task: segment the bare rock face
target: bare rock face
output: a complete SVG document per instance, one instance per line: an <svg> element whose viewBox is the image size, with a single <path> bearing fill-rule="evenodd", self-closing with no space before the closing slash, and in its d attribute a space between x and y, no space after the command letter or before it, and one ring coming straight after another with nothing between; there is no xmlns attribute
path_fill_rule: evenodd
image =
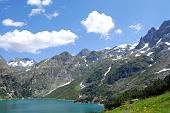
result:
<svg viewBox="0 0 170 113"><path fill-rule="evenodd" d="M90 50L86 49L84 49L80 51L77 55L78 56L83 57L84 56L88 56L90 54Z"/></svg>
<svg viewBox="0 0 170 113"><path fill-rule="evenodd" d="M158 41L162 40L160 41L165 42L170 42L170 20L166 21L164 21L161 25L157 31L154 27L150 29L146 35L145 36L141 38L139 43L136 47L136 49L142 49L140 48L144 47L145 43L148 43L150 48L151 47L152 47L156 45Z"/></svg>

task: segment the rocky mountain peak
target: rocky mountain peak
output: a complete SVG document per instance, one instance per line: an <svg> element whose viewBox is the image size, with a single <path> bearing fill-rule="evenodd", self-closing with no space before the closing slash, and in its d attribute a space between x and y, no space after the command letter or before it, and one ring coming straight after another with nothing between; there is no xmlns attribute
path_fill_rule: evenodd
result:
<svg viewBox="0 0 170 113"><path fill-rule="evenodd" d="M84 56L88 56L90 52L91 51L87 49L83 49L76 55L81 57Z"/></svg>
<svg viewBox="0 0 170 113"><path fill-rule="evenodd" d="M148 34L154 34L152 33L156 32L156 30L153 26L148 32Z"/></svg>
<svg viewBox="0 0 170 113"><path fill-rule="evenodd" d="M160 30L166 29L170 27L170 20L166 20L168 21L164 21L161 25L159 29Z"/></svg>
<svg viewBox="0 0 170 113"><path fill-rule="evenodd" d="M61 56L72 56L69 52L65 51L66 52L62 52L61 54L58 55Z"/></svg>
<svg viewBox="0 0 170 113"><path fill-rule="evenodd" d="M163 40L170 41L170 37L165 37L166 35L170 33L170 20L167 21L164 21L161 25L157 31L154 27L151 28L145 36L141 38L139 43L136 47L136 49L141 49L147 42L149 45L149 47L152 47L156 45L158 41L162 38L167 38Z"/></svg>
<svg viewBox="0 0 170 113"><path fill-rule="evenodd" d="M51 58L53 60L57 60L66 61L72 58L73 57L69 52L65 51L66 52L62 52L62 53Z"/></svg>

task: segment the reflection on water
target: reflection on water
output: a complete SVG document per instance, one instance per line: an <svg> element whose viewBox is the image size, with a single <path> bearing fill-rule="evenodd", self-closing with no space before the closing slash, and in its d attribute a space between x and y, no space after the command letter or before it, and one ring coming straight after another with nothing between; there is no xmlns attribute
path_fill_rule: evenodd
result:
<svg viewBox="0 0 170 113"><path fill-rule="evenodd" d="M101 112L99 111L103 110L103 107L98 105L92 104L76 104L71 101L58 100L50 99L40 99L38 100L0 100L0 113L80 113L97 112Z"/></svg>

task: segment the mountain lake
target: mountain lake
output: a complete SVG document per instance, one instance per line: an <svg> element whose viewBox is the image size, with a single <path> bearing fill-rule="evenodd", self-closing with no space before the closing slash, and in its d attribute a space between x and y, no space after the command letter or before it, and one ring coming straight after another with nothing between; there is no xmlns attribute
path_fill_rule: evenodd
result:
<svg viewBox="0 0 170 113"><path fill-rule="evenodd" d="M101 112L104 108L103 106L95 104L83 104L75 103L72 101L65 100L47 99L25 99L23 100L0 100L0 113L93 113L91 112L96 113Z"/></svg>

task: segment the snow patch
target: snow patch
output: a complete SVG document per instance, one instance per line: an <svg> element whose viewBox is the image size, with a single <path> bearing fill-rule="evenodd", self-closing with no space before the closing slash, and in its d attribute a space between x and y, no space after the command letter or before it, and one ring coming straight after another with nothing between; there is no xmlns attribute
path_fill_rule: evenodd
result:
<svg viewBox="0 0 170 113"><path fill-rule="evenodd" d="M143 54L147 51L140 51L141 54Z"/></svg>
<svg viewBox="0 0 170 113"><path fill-rule="evenodd" d="M147 70L144 70L140 73L143 73Z"/></svg>
<svg viewBox="0 0 170 113"><path fill-rule="evenodd" d="M148 56L152 55L154 52L150 52L146 55Z"/></svg>
<svg viewBox="0 0 170 113"><path fill-rule="evenodd" d="M19 66L26 67L30 67L34 65L34 61L32 60L28 61L17 61L9 62L8 65L14 67Z"/></svg>
<svg viewBox="0 0 170 113"><path fill-rule="evenodd" d="M86 87L83 83L82 81L80 84L80 88L82 89Z"/></svg>
<svg viewBox="0 0 170 113"><path fill-rule="evenodd" d="M12 62L8 63L8 65L14 67L18 66L18 62Z"/></svg>
<svg viewBox="0 0 170 113"><path fill-rule="evenodd" d="M30 68L26 70L26 72L31 70L31 68Z"/></svg>
<svg viewBox="0 0 170 113"><path fill-rule="evenodd" d="M169 68L165 68L157 72L154 73L157 74L158 74L162 72L169 71L170 69Z"/></svg>
<svg viewBox="0 0 170 113"><path fill-rule="evenodd" d="M137 57L141 55L142 54L138 54L138 53L134 56Z"/></svg>
<svg viewBox="0 0 170 113"><path fill-rule="evenodd" d="M102 82L106 79L105 78L110 71L111 69L111 65L106 72L105 72L103 76L104 76L101 81L101 84L100 85L104 83Z"/></svg>
<svg viewBox="0 0 170 113"><path fill-rule="evenodd" d="M122 58L121 56L117 56L117 58L113 58L112 61L114 61L118 60Z"/></svg>
<svg viewBox="0 0 170 113"><path fill-rule="evenodd" d="M170 43L169 42L165 42L166 45L170 46Z"/></svg>
<svg viewBox="0 0 170 113"><path fill-rule="evenodd" d="M131 55L135 52L133 51L129 54Z"/></svg>
<svg viewBox="0 0 170 113"><path fill-rule="evenodd" d="M71 83L73 80L70 81L64 84L57 87L58 88L65 86Z"/></svg>
<svg viewBox="0 0 170 113"><path fill-rule="evenodd" d="M48 95L54 91L58 88L65 86L71 83L73 80L70 81L57 87L51 90L47 93L43 96L45 96Z"/></svg>
<svg viewBox="0 0 170 113"><path fill-rule="evenodd" d="M135 43L131 45L130 50L135 49L135 48L138 44L139 43Z"/></svg>
<svg viewBox="0 0 170 113"><path fill-rule="evenodd" d="M110 66L104 75L105 76L110 72L111 68L111 66Z"/></svg>
<svg viewBox="0 0 170 113"><path fill-rule="evenodd" d="M145 43L144 47L139 50L140 51L148 47L149 45L149 43Z"/></svg>
<svg viewBox="0 0 170 113"><path fill-rule="evenodd" d="M147 67L152 67L152 64L151 64Z"/></svg>
<svg viewBox="0 0 170 113"><path fill-rule="evenodd" d="M149 60L154 61L154 59L152 58Z"/></svg>
<svg viewBox="0 0 170 113"><path fill-rule="evenodd" d="M88 68L87 59L86 61L86 56L82 56L82 58L83 58L86 65Z"/></svg>
<svg viewBox="0 0 170 113"><path fill-rule="evenodd" d="M20 61L21 65L24 67L30 66L29 67L33 65L34 63L34 61L32 60L30 61L24 62Z"/></svg>
<svg viewBox="0 0 170 113"><path fill-rule="evenodd" d="M120 45L115 47L114 50L121 49L125 49L129 46L126 44L122 44Z"/></svg>
<svg viewBox="0 0 170 113"><path fill-rule="evenodd" d="M162 37L156 44L156 45L160 43L162 41Z"/></svg>
<svg viewBox="0 0 170 113"><path fill-rule="evenodd" d="M50 60L48 59L47 59L43 62L45 63Z"/></svg>

